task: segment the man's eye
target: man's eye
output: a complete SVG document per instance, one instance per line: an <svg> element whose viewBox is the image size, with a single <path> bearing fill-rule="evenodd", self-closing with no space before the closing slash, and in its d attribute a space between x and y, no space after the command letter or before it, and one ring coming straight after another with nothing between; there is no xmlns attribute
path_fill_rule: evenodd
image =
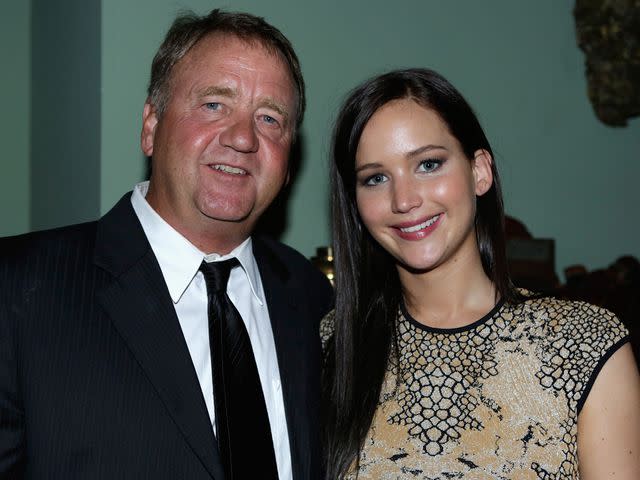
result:
<svg viewBox="0 0 640 480"><path fill-rule="evenodd" d="M426 160L425 160L420 163L419 170L425 172L431 172L436 170L441 166L443 162L441 160L435 159L428 159Z"/></svg>
<svg viewBox="0 0 640 480"><path fill-rule="evenodd" d="M369 186L374 186L385 182L386 180L386 176L382 174L376 174L366 178L364 182L364 185Z"/></svg>
<svg viewBox="0 0 640 480"><path fill-rule="evenodd" d="M273 117L265 114L266 115L262 115L262 118L265 123L274 125L278 124L278 120Z"/></svg>
<svg viewBox="0 0 640 480"><path fill-rule="evenodd" d="M217 102L207 102L205 105L207 109L217 111L215 110L219 110L221 108L221 104Z"/></svg>

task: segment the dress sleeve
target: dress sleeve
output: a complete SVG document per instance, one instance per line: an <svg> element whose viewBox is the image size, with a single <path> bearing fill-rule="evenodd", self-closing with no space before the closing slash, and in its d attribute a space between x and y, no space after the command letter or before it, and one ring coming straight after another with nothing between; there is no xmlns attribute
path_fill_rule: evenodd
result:
<svg viewBox="0 0 640 480"><path fill-rule="evenodd" d="M327 352L327 347L332 336L334 332L334 322L335 310L331 310L321 321L319 331L322 346L323 358Z"/></svg>
<svg viewBox="0 0 640 480"><path fill-rule="evenodd" d="M595 340L593 350L593 357L597 360L588 375L587 380L581 395L578 400L577 409L579 414L588 396L593 385L601 370L610 357L621 347L630 341L630 337L629 332L620 319L611 312L603 308L587 305L596 311L596 318L591 321L594 324L592 336Z"/></svg>
<svg viewBox="0 0 640 480"><path fill-rule="evenodd" d="M605 363L619 348L630 340L629 332L620 320L611 312L603 308L583 302L562 302L558 302L556 322L552 322L551 340L547 346L551 365L563 365L553 373L554 387L562 385L573 407L579 414L594 383Z"/></svg>

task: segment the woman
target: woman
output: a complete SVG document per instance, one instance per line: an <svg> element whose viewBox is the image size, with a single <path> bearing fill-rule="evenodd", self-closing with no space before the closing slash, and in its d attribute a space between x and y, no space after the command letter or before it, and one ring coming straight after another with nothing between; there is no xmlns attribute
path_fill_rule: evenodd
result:
<svg viewBox="0 0 640 480"><path fill-rule="evenodd" d="M491 148L471 108L457 90L434 71L415 69L388 73L364 83L350 95L340 113L334 135L332 175L332 207L337 281L335 316L323 321L323 336L327 340L324 397L327 478L395 479L400 478L542 478L565 479L640 478L640 381L624 326L610 312L587 304L537 297L513 287L507 274L501 191Z"/></svg>

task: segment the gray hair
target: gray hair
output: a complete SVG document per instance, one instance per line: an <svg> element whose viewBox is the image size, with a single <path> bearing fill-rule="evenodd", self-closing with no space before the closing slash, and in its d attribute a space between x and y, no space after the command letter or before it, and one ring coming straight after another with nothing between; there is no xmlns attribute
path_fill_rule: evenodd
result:
<svg viewBox="0 0 640 480"><path fill-rule="evenodd" d="M215 9L205 16L199 16L190 11L178 16L173 23L152 61L150 82L148 88L148 99L156 108L159 116L165 111L170 95L170 79L174 67L200 40L209 35L219 33L235 36L250 43L256 42L271 52L282 57L289 69L296 90L297 102L294 130L298 128L302 122L306 103L304 82L298 58L290 42L278 29L266 22L264 18L241 12L227 12L219 9Z"/></svg>

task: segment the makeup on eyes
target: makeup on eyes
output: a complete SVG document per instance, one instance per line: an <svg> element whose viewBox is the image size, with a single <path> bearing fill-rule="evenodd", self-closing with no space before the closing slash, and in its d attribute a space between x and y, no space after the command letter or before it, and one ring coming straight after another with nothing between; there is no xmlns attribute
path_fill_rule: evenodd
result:
<svg viewBox="0 0 640 480"><path fill-rule="evenodd" d="M386 175L379 173L374 173L376 174L369 175L362 179L360 182L363 186L368 187L372 187L378 185L382 183L386 180Z"/></svg>
<svg viewBox="0 0 640 480"><path fill-rule="evenodd" d="M376 168L382 168L382 165L376 164L367 164L355 170L360 185L367 187L373 187L385 182L388 178L386 174L379 172L370 173L365 176L360 177L359 173L368 170ZM448 161L443 157L439 157L437 158L428 158L420 160L417 164L416 172L429 174L437 171Z"/></svg>
<svg viewBox="0 0 640 480"><path fill-rule="evenodd" d="M442 167L447 160L443 158L428 158L419 162L418 169L429 164L431 168L425 168L424 171L426 173L430 173L435 171Z"/></svg>

